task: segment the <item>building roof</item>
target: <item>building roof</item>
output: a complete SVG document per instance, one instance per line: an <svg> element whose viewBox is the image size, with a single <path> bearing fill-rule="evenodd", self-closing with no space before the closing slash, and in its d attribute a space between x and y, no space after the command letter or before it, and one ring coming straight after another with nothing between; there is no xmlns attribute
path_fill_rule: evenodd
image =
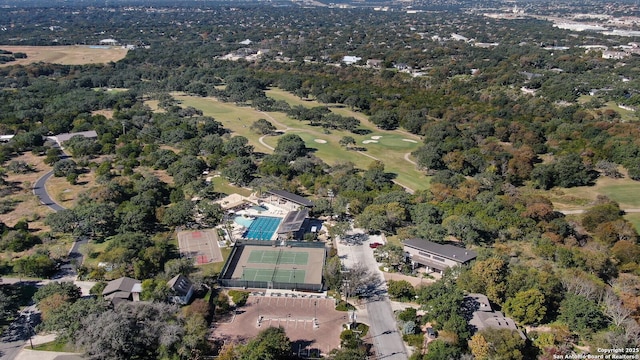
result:
<svg viewBox="0 0 640 360"><path fill-rule="evenodd" d="M280 190L270 190L266 193L274 195L287 200L294 203L307 207L311 207L314 205L312 201L309 200L304 197L286 191Z"/></svg>
<svg viewBox="0 0 640 360"><path fill-rule="evenodd" d="M308 216L308 209L305 208L301 210L289 212L282 220L277 232L279 234L283 234L292 232L296 232L300 230L305 220Z"/></svg>
<svg viewBox="0 0 640 360"><path fill-rule="evenodd" d="M477 332L488 328L499 329L505 329L517 331L520 337L526 340L526 336L524 334L516 325L514 320L505 316L501 311L493 311L490 306L488 299L484 294L470 294L464 298L466 305L473 309L472 317L469 321L469 323Z"/></svg>
<svg viewBox="0 0 640 360"><path fill-rule="evenodd" d="M102 293L103 296L108 296L110 295L120 297L124 295L120 293L125 291L128 295L133 292L140 292L141 281L135 279L127 277L122 277L108 282Z"/></svg>
<svg viewBox="0 0 640 360"><path fill-rule="evenodd" d="M239 194L234 193L227 196L221 199L215 201L215 203L219 204L223 210L228 210L242 205L248 202L252 202L250 199Z"/></svg>
<svg viewBox="0 0 640 360"><path fill-rule="evenodd" d="M475 251L447 244L440 244L422 239L415 238L413 239L408 239L404 241L404 245L435 254L448 259L461 263L465 263L476 258L477 254Z"/></svg>
<svg viewBox="0 0 640 360"><path fill-rule="evenodd" d="M57 142L59 146L62 146L62 144L70 139L75 136L81 136L89 138L97 138L98 135L97 135L96 131L91 130L91 131L78 132L72 133L67 133L59 134L55 136L49 137Z"/></svg>
<svg viewBox="0 0 640 360"><path fill-rule="evenodd" d="M180 274L174 277L167 282L168 286L179 296L186 296L190 290L193 286L192 282L185 276Z"/></svg>

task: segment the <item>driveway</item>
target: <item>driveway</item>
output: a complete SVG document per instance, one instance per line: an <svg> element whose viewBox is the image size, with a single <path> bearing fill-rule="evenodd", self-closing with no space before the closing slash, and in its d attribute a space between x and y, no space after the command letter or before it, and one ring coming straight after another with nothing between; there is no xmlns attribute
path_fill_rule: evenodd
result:
<svg viewBox="0 0 640 360"><path fill-rule="evenodd" d="M46 181L54 174L52 170L41 177L37 180L33 187L33 192L39 199L42 204L50 208L54 211L61 211L66 209L60 205L53 200L48 193L45 186Z"/></svg>
<svg viewBox="0 0 640 360"><path fill-rule="evenodd" d="M357 315L359 321L368 323L369 327L369 334L364 338L369 340L373 343L376 353L376 358L380 359L399 360L408 360L408 355L400 333L397 329L395 318L390 301L386 294L375 298L365 299L366 303L362 306L359 306ZM384 278L382 273L379 269L379 264L376 262L369 244L374 242L385 243L381 236L369 236L369 238L360 245L352 245L342 244L338 241L337 246L338 255L343 259L343 264L349 268L358 263L364 264L384 282Z"/></svg>

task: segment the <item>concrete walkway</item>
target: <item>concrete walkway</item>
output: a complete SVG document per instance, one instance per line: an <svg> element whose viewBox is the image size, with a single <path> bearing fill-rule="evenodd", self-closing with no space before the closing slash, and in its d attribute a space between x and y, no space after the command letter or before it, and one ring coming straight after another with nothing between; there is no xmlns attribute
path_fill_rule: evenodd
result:
<svg viewBox="0 0 640 360"><path fill-rule="evenodd" d="M73 360L82 359L81 354L77 353L44 351L31 350L27 342L27 345L19 352L15 358L17 360ZM54 341L56 337L55 333L45 335L37 335L32 338L33 345L37 345Z"/></svg>

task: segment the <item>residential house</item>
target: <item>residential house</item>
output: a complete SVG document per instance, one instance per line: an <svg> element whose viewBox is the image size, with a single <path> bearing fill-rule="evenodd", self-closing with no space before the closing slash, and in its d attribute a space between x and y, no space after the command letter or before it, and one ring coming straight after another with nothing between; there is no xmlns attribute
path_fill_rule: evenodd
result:
<svg viewBox="0 0 640 360"><path fill-rule="evenodd" d="M140 294L142 290L141 283L139 280L127 277L122 277L108 282L102 293L104 299L111 301L114 305L122 301L140 301Z"/></svg>
<svg viewBox="0 0 640 360"><path fill-rule="evenodd" d="M464 265L469 263L478 256L476 252L465 248L447 244L441 244L421 239L416 238L405 240L403 244L406 257L411 261L413 267L420 266L425 266L427 271L433 271L443 273L448 268L460 265Z"/></svg>
<svg viewBox="0 0 640 360"><path fill-rule="evenodd" d="M516 325L514 320L505 316L502 312L493 310L489 300L485 294L468 294L464 299L464 307L468 309L472 313L472 317L468 324L471 326L473 332L481 331L488 328L499 329L505 329L517 331L520 337L524 340L526 340L526 336Z"/></svg>
<svg viewBox="0 0 640 360"><path fill-rule="evenodd" d="M171 290L172 294L169 300L174 303L184 305L188 304L193 294L194 290L193 284L185 275L179 274L169 280L167 284Z"/></svg>
<svg viewBox="0 0 640 360"><path fill-rule="evenodd" d="M380 59L368 59L367 62L367 66L378 69L383 67L384 63L384 61Z"/></svg>

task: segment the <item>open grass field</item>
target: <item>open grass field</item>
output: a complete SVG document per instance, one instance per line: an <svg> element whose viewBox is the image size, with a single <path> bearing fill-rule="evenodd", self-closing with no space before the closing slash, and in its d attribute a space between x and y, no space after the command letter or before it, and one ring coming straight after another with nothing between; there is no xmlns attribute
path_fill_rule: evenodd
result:
<svg viewBox="0 0 640 360"><path fill-rule="evenodd" d="M10 46L0 45L0 49L7 50L13 52L22 52L27 54L27 58L0 65L0 66L23 65L40 62L67 65L76 65L114 62L123 59L129 51L120 47L98 48L77 45L73 46Z"/></svg>
<svg viewBox="0 0 640 360"><path fill-rule="evenodd" d="M57 203L66 208L73 208L77 199L78 199L79 195L96 185L95 179L95 175L92 171L79 175L78 179L76 184L71 184L63 177L51 177L45 184L47 191L50 195Z"/></svg>
<svg viewBox="0 0 640 360"><path fill-rule="evenodd" d="M555 189L543 193L548 196L558 210L571 210L588 208L598 195L604 195L619 203L623 209L640 208L640 182L632 180L628 178L614 179L604 177L599 179L594 186L577 187L566 189Z"/></svg>
<svg viewBox="0 0 640 360"><path fill-rule="evenodd" d="M48 207L41 205L39 201L32 191L31 187L40 177L50 170L50 167L43 163L43 158L34 155L29 152L13 158L4 164L5 167L13 161L23 161L30 165L33 171L23 174L16 174L7 170L7 176L4 180L8 183L8 187L3 186L3 193L0 197L0 201L5 202L9 202L13 204L13 210L4 214L0 214L0 221L10 226L13 226L22 219L27 219L31 221L30 225L31 229L38 231L48 231L49 229L44 225L43 220L51 211Z"/></svg>
<svg viewBox="0 0 640 360"><path fill-rule="evenodd" d="M236 193L244 196L248 196L251 194L251 190L244 188L235 186L230 184L228 180L220 176L216 176L211 178L211 182L216 192L223 193L228 195Z"/></svg>
<svg viewBox="0 0 640 360"><path fill-rule="evenodd" d="M315 155L331 165L351 160L357 167L365 169L373 160L379 160L385 163L385 170L395 174L398 183L414 190L429 188L429 178L415 168L408 154L418 148L421 142L417 136L397 130L393 131L379 130L368 121L365 116L345 108L331 108L335 112L345 116L354 116L362 121L360 128L370 131L364 136L345 131L333 131L326 132L321 128L310 126L303 122L288 118L285 114L276 112L260 112L249 107L244 107L229 103L223 103L211 98L202 98L184 95L174 94L175 98L182 102L182 106L190 106L202 110L204 114L213 117L220 122L235 135L245 136L257 151L270 153L277 143L277 136L267 136L263 138L264 145L260 140L261 136L249 130L252 123L261 118L268 120L279 130L297 134L305 141L306 146L315 150ZM291 105L317 106L324 105L313 101L301 100L293 95L277 89L272 89L266 93L275 99L287 101ZM366 151L347 150L338 144L342 136L351 136L356 140L357 146L365 149Z"/></svg>

